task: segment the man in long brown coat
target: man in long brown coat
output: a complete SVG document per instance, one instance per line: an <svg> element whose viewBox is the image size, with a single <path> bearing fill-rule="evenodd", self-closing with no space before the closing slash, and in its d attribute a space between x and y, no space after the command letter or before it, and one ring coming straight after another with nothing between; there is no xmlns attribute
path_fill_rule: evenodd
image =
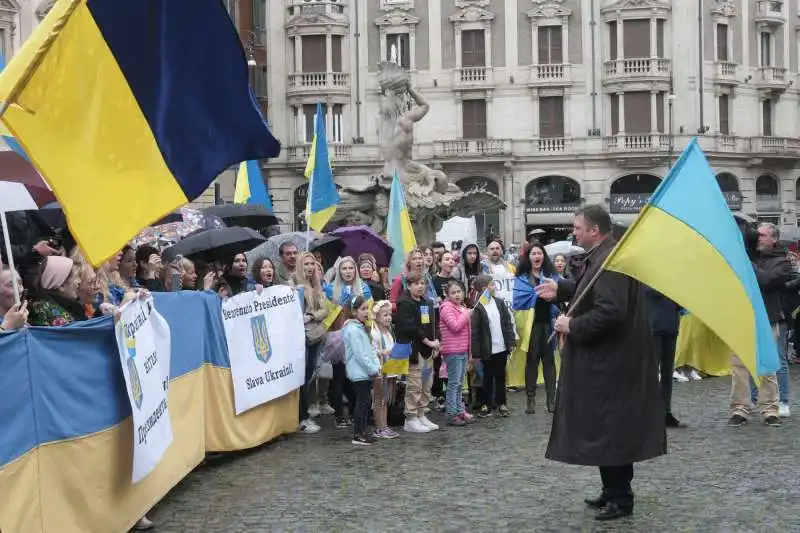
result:
<svg viewBox="0 0 800 533"><path fill-rule="evenodd" d="M575 279L539 285L536 292L547 300L575 303L570 317L561 315L556 321L556 330L564 336L557 402L546 458L564 463L599 467L603 490L598 498L585 500L588 505L600 509L597 520L610 520L631 515L635 499L631 488L634 463L666 454L666 432L663 406L659 390L658 371L642 285L634 279L614 272L603 271L591 287L588 282L596 275L615 244L611 237L611 218L601 206L591 205L581 209L575 215L574 232L578 244L588 252L583 269Z"/></svg>

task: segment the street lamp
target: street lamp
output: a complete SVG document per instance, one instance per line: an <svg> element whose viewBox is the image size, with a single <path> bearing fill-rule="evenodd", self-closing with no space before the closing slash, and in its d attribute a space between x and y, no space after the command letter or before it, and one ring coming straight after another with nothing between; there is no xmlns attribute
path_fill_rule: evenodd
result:
<svg viewBox="0 0 800 533"><path fill-rule="evenodd" d="M676 98L676 94L670 93L667 97L668 104L669 140L669 168L671 168L672 164L674 148L674 142L673 119L674 116L673 111L673 105Z"/></svg>
<svg viewBox="0 0 800 533"><path fill-rule="evenodd" d="M257 62L254 56L254 51L256 39L256 35L252 31L246 30L241 30L240 34L247 34L247 40L244 44L248 59L247 58L247 63L248 67L257 67Z"/></svg>

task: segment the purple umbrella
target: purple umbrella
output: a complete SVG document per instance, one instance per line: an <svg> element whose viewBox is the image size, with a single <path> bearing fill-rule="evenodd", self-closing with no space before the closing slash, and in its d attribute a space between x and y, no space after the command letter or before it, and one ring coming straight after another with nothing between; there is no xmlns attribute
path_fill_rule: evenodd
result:
<svg viewBox="0 0 800 533"><path fill-rule="evenodd" d="M357 260L358 256L365 253L372 254L375 258L379 267L388 266L390 262L394 249L388 242L368 226L353 226L335 229L331 234L339 238L344 244L344 248L341 253L341 256L350 256Z"/></svg>

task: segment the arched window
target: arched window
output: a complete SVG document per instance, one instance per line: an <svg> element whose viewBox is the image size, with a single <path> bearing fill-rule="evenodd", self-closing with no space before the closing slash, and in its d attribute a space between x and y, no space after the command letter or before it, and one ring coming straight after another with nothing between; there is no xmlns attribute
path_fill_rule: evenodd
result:
<svg viewBox="0 0 800 533"><path fill-rule="evenodd" d="M477 234L479 242L478 245L482 247L485 245L485 241L501 233L500 216L499 210L476 215L475 216ZM483 177L475 177L463 178L455 183L462 191L467 192L473 190L484 190L501 197L499 186L494 180ZM507 235L506 240L512 237Z"/></svg>
<svg viewBox="0 0 800 533"><path fill-rule="evenodd" d="M559 176L544 176L531 181L526 185L525 192L526 213L546 213L569 212L575 211L581 205L581 188L578 182L570 178Z"/></svg>
<svg viewBox="0 0 800 533"><path fill-rule="evenodd" d="M611 184L609 201L610 207L610 212L615 214L632 213L638 213L647 202L649 198L659 185L661 181L659 177L649 174L628 174L617 179Z"/></svg>
<svg viewBox="0 0 800 533"><path fill-rule="evenodd" d="M308 189L308 183L303 183L295 189L293 198L294 214L294 231L304 231L307 229L306 220L306 212Z"/></svg>
<svg viewBox="0 0 800 533"><path fill-rule="evenodd" d="M741 210L742 206L742 195L739 188L738 179L732 174L724 172L717 175L716 178L719 186L725 198L729 208L732 210Z"/></svg>
<svg viewBox="0 0 800 533"><path fill-rule="evenodd" d="M779 213L781 210L781 204L779 182L774 176L765 174L758 177L756 181L756 210L759 215L766 213Z"/></svg>

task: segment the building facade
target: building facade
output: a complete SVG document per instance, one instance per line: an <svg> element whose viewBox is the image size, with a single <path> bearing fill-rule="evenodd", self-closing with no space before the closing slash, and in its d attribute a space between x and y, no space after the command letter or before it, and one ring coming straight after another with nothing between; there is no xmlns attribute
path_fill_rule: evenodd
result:
<svg viewBox="0 0 800 533"><path fill-rule="evenodd" d="M571 212L582 203L603 203L622 224L631 221L692 137L696 135L716 172L731 209L775 223L792 235L798 228L797 200L800 195L800 86L800 0L273 0L268 3L265 25L268 55L267 77L270 126L285 146L281 156L264 164L277 212L289 227L301 225L307 187L302 175L312 137L316 102L324 102L334 174L339 185L355 185L380 171L377 125L379 97L376 78L379 61L394 61L410 71L413 82L431 103L431 112L415 129L417 160L440 167L464 190L481 183L504 199L508 209L478 217L478 224L518 243L532 228L544 228L556 237L571 222Z"/></svg>

